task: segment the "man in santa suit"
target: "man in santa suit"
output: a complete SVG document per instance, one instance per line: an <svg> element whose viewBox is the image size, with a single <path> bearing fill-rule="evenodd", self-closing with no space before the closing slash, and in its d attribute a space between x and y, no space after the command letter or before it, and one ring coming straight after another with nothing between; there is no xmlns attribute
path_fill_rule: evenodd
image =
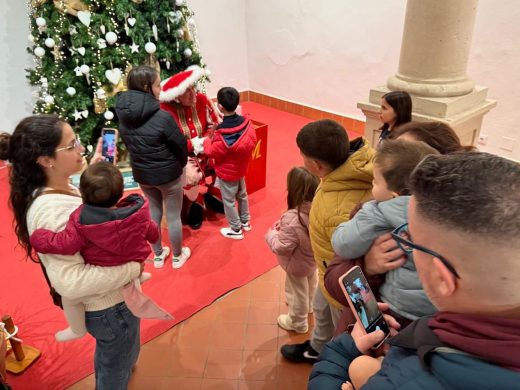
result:
<svg viewBox="0 0 520 390"><path fill-rule="evenodd" d="M206 207L204 199L214 208L223 213L220 191L213 186L215 176L211 166L211 162L203 154L202 145L204 138L211 134L219 121L219 116L213 104L204 94L197 92L195 85L205 74L205 70L194 64L185 70L174 75L162 82L160 95L161 109L170 113L187 140L188 148L191 157L190 162L191 167L187 167L188 183L185 188L185 195L183 207L183 216L192 229L199 229L203 220ZM199 183L194 183L192 171L194 166L199 166L201 171L201 179Z"/></svg>

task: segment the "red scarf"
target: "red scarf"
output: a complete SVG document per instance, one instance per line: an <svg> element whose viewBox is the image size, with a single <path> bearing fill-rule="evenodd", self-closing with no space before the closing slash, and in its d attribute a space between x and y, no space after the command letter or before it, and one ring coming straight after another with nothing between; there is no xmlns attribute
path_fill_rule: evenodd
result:
<svg viewBox="0 0 520 390"><path fill-rule="evenodd" d="M437 312L429 322L429 326L442 342L452 347L477 356L483 359L512 370L520 371L520 318L506 318L486 315L468 314L460 314L445 312Z"/></svg>

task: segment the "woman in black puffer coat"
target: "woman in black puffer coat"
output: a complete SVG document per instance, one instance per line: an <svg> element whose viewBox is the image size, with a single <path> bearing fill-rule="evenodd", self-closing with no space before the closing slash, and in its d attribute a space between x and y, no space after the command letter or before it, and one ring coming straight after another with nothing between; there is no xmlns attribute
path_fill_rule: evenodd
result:
<svg viewBox="0 0 520 390"><path fill-rule="evenodd" d="M182 247L182 226L180 216L182 205L184 177L183 173L187 160L187 147L186 140L178 128L171 115L161 110L158 98L160 91L160 78L158 72L153 68L146 66L140 66L131 70L127 79L128 91L121 93L117 96L115 106L120 125L120 135L129 152L134 179L139 183L142 190L149 201L152 218L160 226L163 213L163 204L166 211L170 241L173 251L172 264L173 268L180 268L190 256L191 252L188 247ZM155 268L161 268L170 252L169 247L162 247L160 235L159 240L152 245L155 254L154 263Z"/></svg>

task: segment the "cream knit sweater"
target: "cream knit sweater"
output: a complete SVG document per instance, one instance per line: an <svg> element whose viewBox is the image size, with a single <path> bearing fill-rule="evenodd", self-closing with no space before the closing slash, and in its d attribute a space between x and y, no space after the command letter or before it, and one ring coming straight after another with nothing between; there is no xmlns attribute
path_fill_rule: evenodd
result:
<svg viewBox="0 0 520 390"><path fill-rule="evenodd" d="M79 252L71 256L47 254L39 254L52 285L62 297L72 300L81 300L85 305L85 311L94 311L103 310L123 301L120 288L124 285L138 277L140 273L140 265L136 262L131 262L120 266L106 267L95 266L85 263ZM29 234L38 228L45 228L56 232L64 229L70 215L81 203L81 198L62 194L48 194L37 197L28 210L27 219Z"/></svg>

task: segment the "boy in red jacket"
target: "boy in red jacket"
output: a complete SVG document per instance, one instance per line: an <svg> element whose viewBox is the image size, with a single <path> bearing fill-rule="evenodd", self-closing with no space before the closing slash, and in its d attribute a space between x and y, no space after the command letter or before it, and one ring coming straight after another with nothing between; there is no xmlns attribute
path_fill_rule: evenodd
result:
<svg viewBox="0 0 520 390"><path fill-rule="evenodd" d="M204 153L215 160L215 169L219 187L221 191L224 207L224 211L230 227L223 228L219 231L224 237L239 240L244 238L244 231L251 231L249 208L245 178L251 154L256 144L256 135L250 120L234 113L239 103L239 94L237 90L231 87L220 88L217 95L218 107L224 114L223 122L218 126L212 139L206 138L203 145ZM235 204L238 199L238 212Z"/></svg>
<svg viewBox="0 0 520 390"><path fill-rule="evenodd" d="M157 241L159 232L157 224L151 220L148 203L141 195L132 194L121 200L124 187L122 174L114 165L104 162L91 165L82 175L80 181L80 190L84 204L72 213L64 230L57 232L38 228L30 237L31 244L37 252L70 255L80 252L86 263L99 266L116 266L131 261L145 261L151 251L149 243ZM56 340L67 341L82 337L86 333L84 305L81 301L72 301L63 297L63 308L70 327L56 333ZM141 283L150 278L150 273L142 273L140 279ZM128 306L132 309L132 302Z"/></svg>

